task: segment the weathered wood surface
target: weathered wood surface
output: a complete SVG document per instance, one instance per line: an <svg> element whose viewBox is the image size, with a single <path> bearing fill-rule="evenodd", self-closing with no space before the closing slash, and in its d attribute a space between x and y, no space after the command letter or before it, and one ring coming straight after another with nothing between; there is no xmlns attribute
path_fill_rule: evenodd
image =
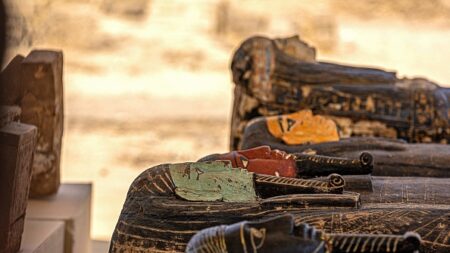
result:
<svg viewBox="0 0 450 253"><path fill-rule="evenodd" d="M168 164L151 168L142 173L131 185L111 241L110 252L184 252L188 241L199 230L213 226L230 224L246 220L254 220L274 216L288 212L294 215L296 225L305 222L329 233L365 233L402 234L408 231L416 231L423 239L423 247L421 252L448 252L450 245L448 235L450 231L449 224L450 218L449 191L450 183L447 179L427 178L416 180L409 178L385 178L373 177L374 192L362 192L360 197L351 193L335 194L304 194L282 195L253 202L233 202L229 203L218 201L207 202L187 201L177 198L172 188L165 186L164 181L171 180ZM361 207L358 200L361 199Z"/></svg>
<svg viewBox="0 0 450 253"><path fill-rule="evenodd" d="M19 251L23 229L30 185L32 165L37 133L37 130L35 126L13 122L9 122L0 128L0 162L1 160L0 172L0 253L14 253Z"/></svg>
<svg viewBox="0 0 450 253"><path fill-rule="evenodd" d="M1 77L0 96L7 105L16 105L20 107L22 112L20 120L25 123L37 126L38 130L38 137L34 162L33 167L33 173L30 192L30 197L37 197L56 193L60 183L60 161L63 130L63 56L61 51L54 51L34 50L25 58L19 55L14 58L2 73Z"/></svg>
<svg viewBox="0 0 450 253"><path fill-rule="evenodd" d="M21 111L19 107L15 106L0 106L0 128L14 121L18 121Z"/></svg>
<svg viewBox="0 0 450 253"><path fill-rule="evenodd" d="M245 130L242 141L242 148L247 149L257 147L263 145L267 145L274 149L278 149L292 154L305 152L311 154L342 157L356 159L360 156L361 152L369 152L373 157L373 175L384 176L407 176L430 177L450 177L450 145L440 144L413 144L402 141L389 139L369 137L360 137L344 138L339 141L314 144L294 145L287 145L280 140L272 136L269 132L264 117L260 117L253 120L249 123Z"/></svg>
<svg viewBox="0 0 450 253"><path fill-rule="evenodd" d="M296 225L294 221L294 216L287 214L258 221L244 221L229 225L223 225L212 227L202 230L192 237L187 246L186 253L225 253L230 252L237 253L254 252L267 253L271 252L284 253L347 253L351 252L368 253L386 253L390 252L403 253L408 253L419 252L421 241L419 234L408 232L403 235L365 234L352 234L326 233L304 223Z"/></svg>
<svg viewBox="0 0 450 253"><path fill-rule="evenodd" d="M354 136L376 136L405 139L409 142L450 142L450 134L448 114L449 106L448 102L450 91L424 79L397 79L395 73L369 68L362 68L305 60L296 54L289 53L275 41L262 37L254 37L245 41L234 54L231 66L235 86L231 130L230 149L235 150L241 148L241 140L244 129L249 120L259 116L270 116L295 112L302 109L310 109L317 114L333 116L343 137ZM291 38L291 44L302 44L303 42Z"/></svg>
<svg viewBox="0 0 450 253"><path fill-rule="evenodd" d="M0 84L0 100L2 104L7 105L19 105L21 99L25 91L25 87L21 81L22 77L21 71L22 69L22 63L25 58L21 55L17 55L12 59L1 73L0 78L1 83Z"/></svg>
<svg viewBox="0 0 450 253"><path fill-rule="evenodd" d="M301 175L303 177L311 177L324 176L328 175L332 173L337 173L345 175L366 175L372 173L373 169L373 157L370 153L366 152L362 152L357 159L352 159L318 155L302 154L295 154L296 165L298 169L298 175Z"/></svg>

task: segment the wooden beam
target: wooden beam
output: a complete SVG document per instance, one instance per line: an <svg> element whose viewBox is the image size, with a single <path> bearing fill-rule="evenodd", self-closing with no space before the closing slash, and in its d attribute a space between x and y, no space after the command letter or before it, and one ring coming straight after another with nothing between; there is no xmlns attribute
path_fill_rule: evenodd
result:
<svg viewBox="0 0 450 253"><path fill-rule="evenodd" d="M31 125L14 122L9 122L0 128L0 161L2 161L0 173L0 253L10 253L19 251L23 229L26 209L29 194L33 157L35 147L37 132L37 128Z"/></svg>

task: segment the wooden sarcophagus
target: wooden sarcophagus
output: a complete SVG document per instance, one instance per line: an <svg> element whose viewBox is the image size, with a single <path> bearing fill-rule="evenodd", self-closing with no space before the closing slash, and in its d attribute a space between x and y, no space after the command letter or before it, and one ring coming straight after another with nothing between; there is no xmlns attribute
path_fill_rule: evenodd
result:
<svg viewBox="0 0 450 253"><path fill-rule="evenodd" d="M450 248L448 222L450 218L449 193L450 182L446 179L434 178L423 178L419 181L414 178L372 177L370 190L364 189L359 192L350 192L346 190L343 177L335 174L319 179L305 179L258 174L239 168L235 168L226 161L158 165L145 171L131 185L120 216L112 237L110 252L184 252L191 237L202 229L244 221L255 221L288 213L292 214L296 225L307 223L326 233L401 235L411 230L421 236L421 252L447 252Z"/></svg>
<svg viewBox="0 0 450 253"><path fill-rule="evenodd" d="M323 142L313 142L318 139L312 133L306 132L309 138L307 142L296 142L296 136L303 136L306 131L295 126L305 126L305 118L299 113L265 117L259 117L251 120L245 128L241 144L243 149L250 149L265 145L275 149L284 151L293 155L302 156L313 155L317 161L317 155L337 158L341 157L353 159L357 158L364 152L370 153L373 157L373 168L372 175L381 176L405 176L428 177L450 177L450 145L433 143L408 143L404 140L375 137L369 137L333 138ZM317 163L317 167L325 166L330 163L330 162ZM272 125L276 125L278 130L272 130ZM306 165L301 163L300 168ZM279 136L277 132L283 132Z"/></svg>
<svg viewBox="0 0 450 253"><path fill-rule="evenodd" d="M404 139L408 142L425 142L448 143L450 139L449 128L449 106L450 90L425 79L399 79L394 72L389 72L378 69L355 67L316 61L315 56L315 49L295 37L273 40L263 37L252 37L242 43L233 56L231 68L235 85L230 142L231 151L241 148L244 129L250 120L259 116L270 116L291 113L304 109L310 109L315 114L330 115L338 126L341 137L360 136L369 136Z"/></svg>

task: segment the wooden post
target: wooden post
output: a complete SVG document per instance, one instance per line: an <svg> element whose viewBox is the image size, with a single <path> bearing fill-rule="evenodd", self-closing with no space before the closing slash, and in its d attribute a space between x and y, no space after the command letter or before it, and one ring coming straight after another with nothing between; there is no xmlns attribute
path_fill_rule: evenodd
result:
<svg viewBox="0 0 450 253"><path fill-rule="evenodd" d="M48 195L56 193L60 184L60 164L61 146L63 131L63 56L61 51L34 50L26 57L18 55L12 60L1 74L0 98L4 105L12 105L19 106L22 112L20 118L21 122L33 125L38 128L38 133L35 157L32 172L32 179L30 193L30 197L36 197Z"/></svg>
<svg viewBox="0 0 450 253"><path fill-rule="evenodd" d="M19 108L9 108L1 107L0 112L0 159L1 163L0 176L0 253L11 253L19 251L24 222L27 203L29 192L32 165L37 133L37 129L35 126L13 122L12 119L18 115Z"/></svg>

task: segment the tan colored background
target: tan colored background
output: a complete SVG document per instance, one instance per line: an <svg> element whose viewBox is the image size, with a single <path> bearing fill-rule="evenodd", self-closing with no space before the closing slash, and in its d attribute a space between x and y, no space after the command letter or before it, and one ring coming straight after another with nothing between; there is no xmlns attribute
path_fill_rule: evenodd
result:
<svg viewBox="0 0 450 253"><path fill-rule="evenodd" d="M391 70L397 70L401 76L424 76L442 84L450 84L448 61L450 57L450 0L423 1L415 0L348 1L338 0L294 1L232 0L228 1L184 0L28 0L10 1L14 12L13 21L10 25L14 35L11 39L10 58L17 53L27 54L30 48L56 48L64 50L65 62L65 110L66 118L61 178L65 182L94 181L92 234L95 239L109 240L130 183L143 170L159 163L193 161L206 154L227 151L230 113L232 98L232 86L229 65L233 51L243 39L254 34L273 36L288 36L298 33L307 41L319 49L319 59L361 65L376 66Z"/></svg>

